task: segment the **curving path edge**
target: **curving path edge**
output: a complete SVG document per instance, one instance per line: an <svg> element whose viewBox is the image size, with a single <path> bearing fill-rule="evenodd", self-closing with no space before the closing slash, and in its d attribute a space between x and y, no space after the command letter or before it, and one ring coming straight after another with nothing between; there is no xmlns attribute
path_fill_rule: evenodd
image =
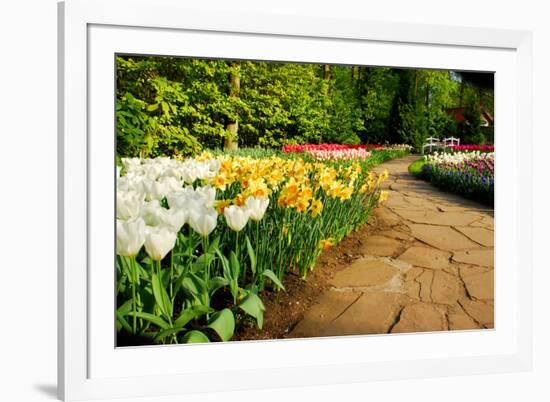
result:
<svg viewBox="0 0 550 402"><path fill-rule="evenodd" d="M383 187L390 192L388 200L374 211L369 223L375 230L365 239L348 267L336 273L330 283L331 287L318 298L291 332L288 337L306 337L455 330L494 328L494 211L482 205L442 191L412 176L407 168L419 156L409 156L387 162L377 167L376 171L389 170L390 177Z"/></svg>

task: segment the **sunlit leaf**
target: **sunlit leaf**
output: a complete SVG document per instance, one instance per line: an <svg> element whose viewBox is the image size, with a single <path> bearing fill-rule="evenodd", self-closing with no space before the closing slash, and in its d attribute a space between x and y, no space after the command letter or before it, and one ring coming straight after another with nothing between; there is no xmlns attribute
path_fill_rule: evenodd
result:
<svg viewBox="0 0 550 402"><path fill-rule="evenodd" d="M233 335L235 327L235 322L233 314L230 310L226 308L212 315L208 323L208 327L214 330L220 337L224 341L228 341Z"/></svg>

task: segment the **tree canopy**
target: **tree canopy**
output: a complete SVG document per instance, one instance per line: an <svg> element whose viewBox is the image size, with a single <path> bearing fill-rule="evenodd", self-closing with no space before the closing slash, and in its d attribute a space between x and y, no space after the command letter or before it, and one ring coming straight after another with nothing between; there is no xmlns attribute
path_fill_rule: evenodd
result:
<svg viewBox="0 0 550 402"><path fill-rule="evenodd" d="M117 152L119 156L151 156L194 153L202 148L220 148L232 143L248 147L279 147L286 144L318 143L325 142L350 144L365 143L406 143L417 147L430 135L468 135L470 139L480 142L487 140L484 135L473 134L462 128L444 111L448 108L468 105L469 112L464 115L474 120L482 105L492 111L492 88L471 85L457 73L441 70L401 69L381 67L222 60L148 56L116 56L117 102L116 106ZM469 74L468 82L487 82L487 78L478 80Z"/></svg>

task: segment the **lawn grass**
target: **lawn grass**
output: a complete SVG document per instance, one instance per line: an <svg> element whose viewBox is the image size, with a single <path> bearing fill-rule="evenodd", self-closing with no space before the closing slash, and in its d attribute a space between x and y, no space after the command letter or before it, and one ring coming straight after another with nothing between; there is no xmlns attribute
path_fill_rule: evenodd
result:
<svg viewBox="0 0 550 402"><path fill-rule="evenodd" d="M422 169L425 163L425 161L422 157L411 164L408 168L409 173L417 177L420 177L422 173Z"/></svg>

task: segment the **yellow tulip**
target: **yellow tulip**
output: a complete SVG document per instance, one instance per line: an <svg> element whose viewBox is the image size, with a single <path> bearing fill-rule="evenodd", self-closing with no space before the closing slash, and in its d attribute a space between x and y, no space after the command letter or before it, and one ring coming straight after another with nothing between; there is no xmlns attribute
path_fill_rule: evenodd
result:
<svg viewBox="0 0 550 402"><path fill-rule="evenodd" d="M316 217L317 216L322 212L323 208L323 204L321 200L319 199L314 199L311 204L311 213L312 217Z"/></svg>
<svg viewBox="0 0 550 402"><path fill-rule="evenodd" d="M388 196L389 195L387 191L381 191L379 196L378 203L380 204L387 200Z"/></svg>

